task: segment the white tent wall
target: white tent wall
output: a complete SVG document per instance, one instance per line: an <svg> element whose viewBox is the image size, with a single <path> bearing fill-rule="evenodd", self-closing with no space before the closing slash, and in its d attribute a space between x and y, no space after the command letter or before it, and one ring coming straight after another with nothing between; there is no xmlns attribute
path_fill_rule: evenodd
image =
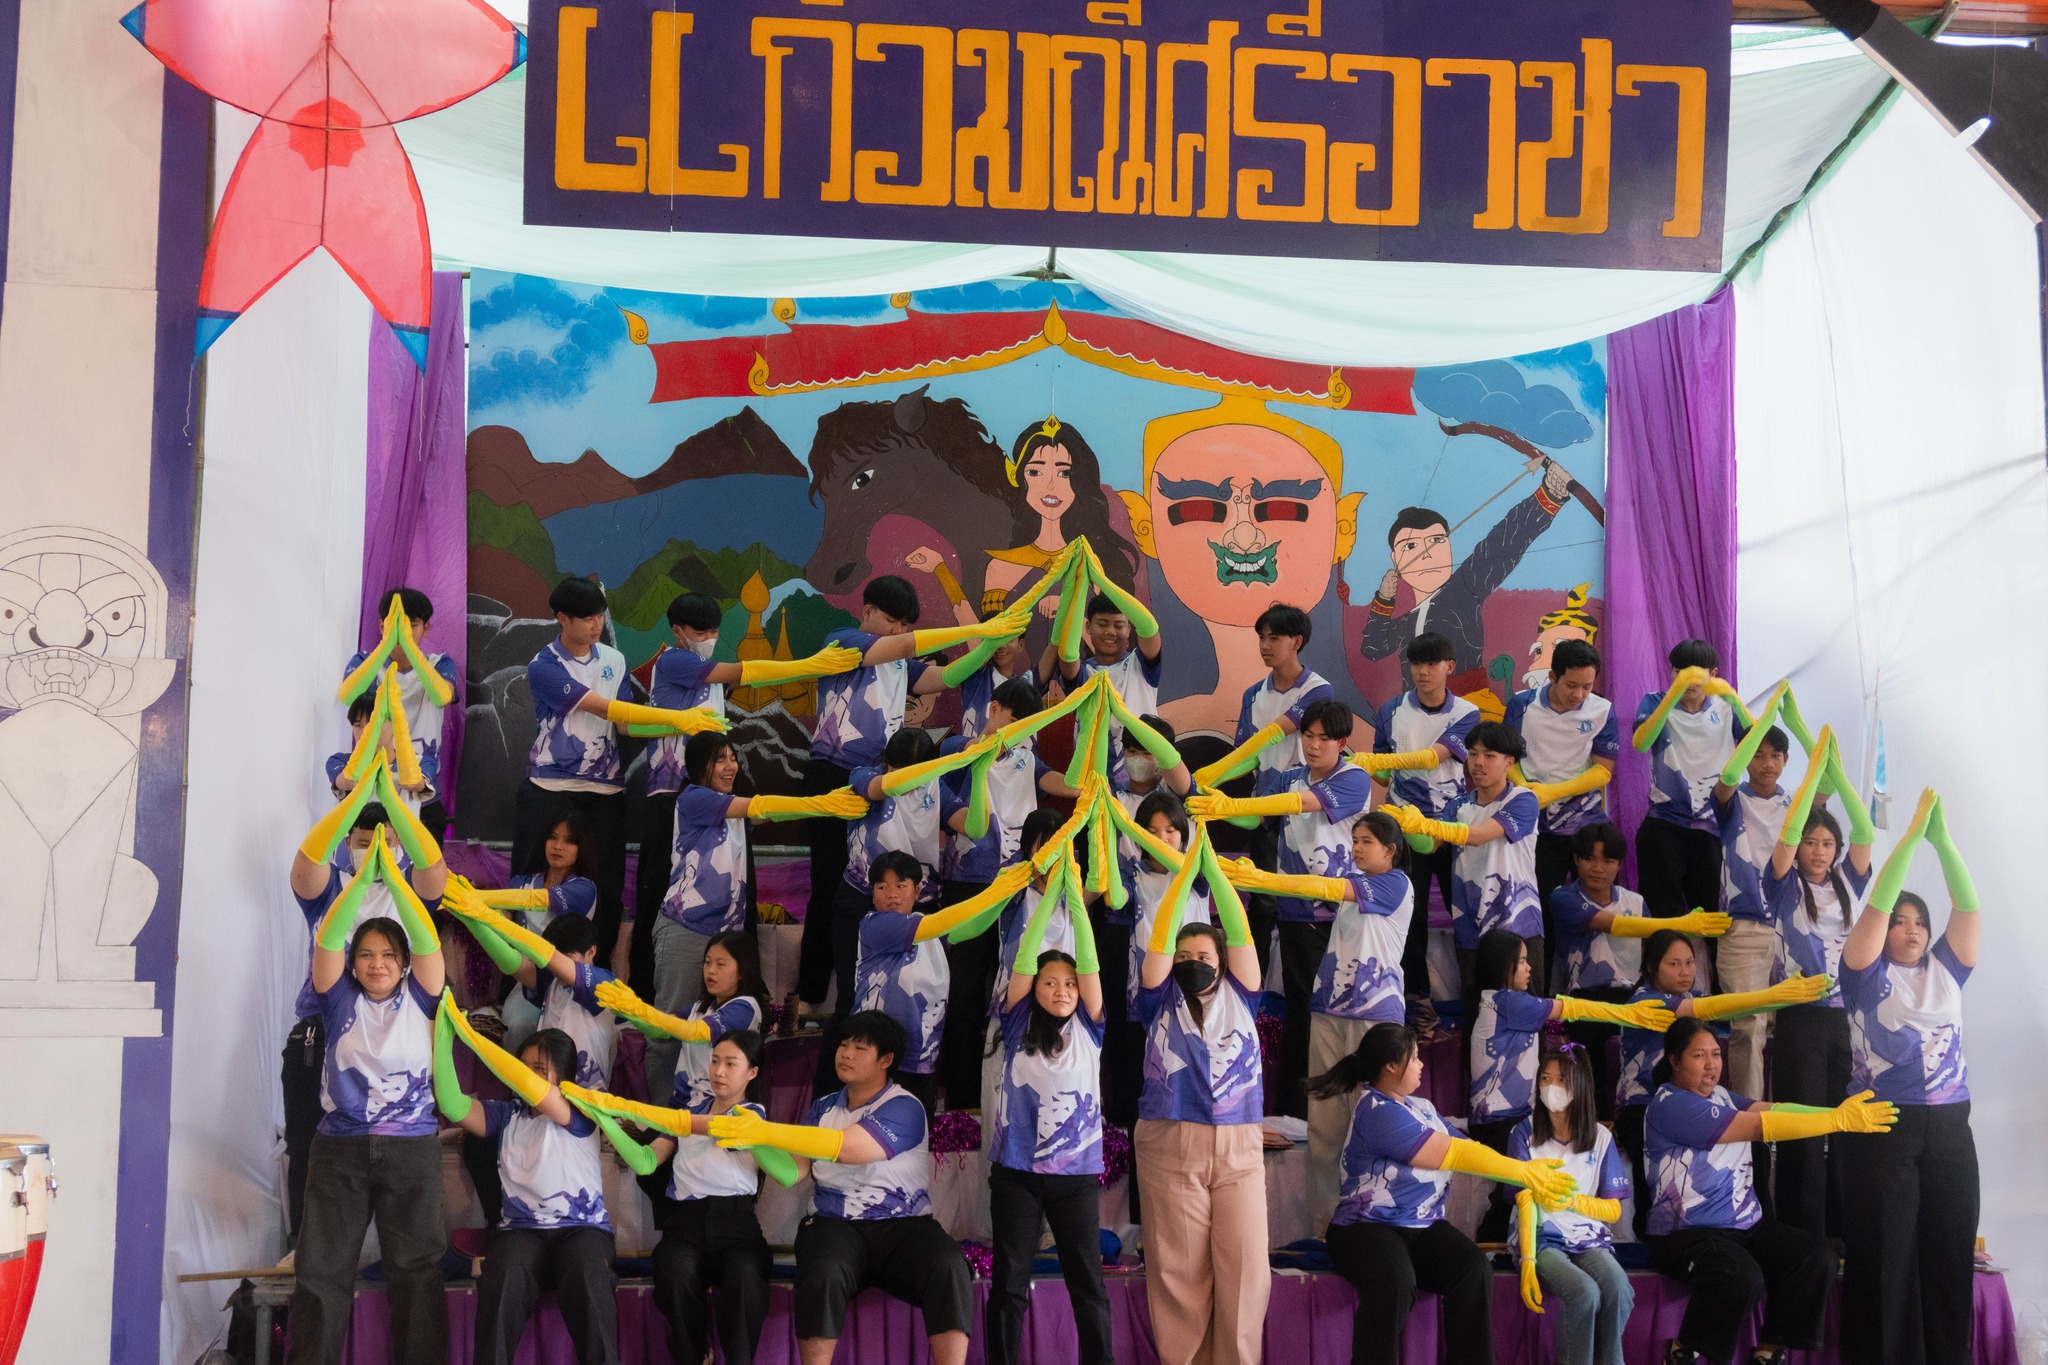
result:
<svg viewBox="0 0 2048 1365"><path fill-rule="evenodd" d="M192 651L189 789L176 1025L161 1361L188 1365L226 1329L221 1307L233 1283L176 1284L179 1274L274 1264L282 1249L280 1059L307 959L308 930L287 885L288 859L328 797L321 762L347 734L330 699L357 630L363 533L369 307L353 283L323 254L316 254L269 291L209 352ZM236 146L254 120L224 110L221 145Z"/></svg>
<svg viewBox="0 0 2048 1365"><path fill-rule="evenodd" d="M1737 284L1737 406L1739 493L1740 688L1751 697L1789 676L1809 723L1834 725L1850 772L1867 786L1878 766L1878 722L1892 801L1880 858L1906 824L1922 786L1937 787L1983 898L1985 954L1966 991L1966 1041L1984 1197L1981 1229L1997 1262L2013 1269L2011 1292L2022 1321L2048 1307L2048 1247L2038 1234L2048 1203L2040 1136L2048 1130L2048 1089L2040 1084L2037 1050L2048 1020L2048 935L2032 860L2042 841L2038 812L2004 789L2032 790L2048 727L2039 699L2048 670L2048 502L2035 234L2022 213L1915 102L1900 100ZM1939 919L1948 908L1935 859L1923 852L1908 885L1928 895Z"/></svg>

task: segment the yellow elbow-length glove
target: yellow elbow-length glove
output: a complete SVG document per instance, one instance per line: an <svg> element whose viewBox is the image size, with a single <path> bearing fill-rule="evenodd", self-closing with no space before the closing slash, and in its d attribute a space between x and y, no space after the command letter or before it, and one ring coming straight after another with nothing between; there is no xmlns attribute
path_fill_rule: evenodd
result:
<svg viewBox="0 0 2048 1365"><path fill-rule="evenodd" d="M1640 752L1647 752L1655 743L1666 723L1671 710L1691 687L1697 686L1705 688L1711 680L1711 674L1706 668L1689 667L1676 672L1664 695L1650 716L1637 726L1631 737L1632 746Z"/></svg>
<svg viewBox="0 0 2048 1365"><path fill-rule="evenodd" d="M809 680L844 673L860 666L862 659L861 652L845 646L830 645L803 659L784 661L768 659L740 661L741 685L751 687Z"/></svg>
<svg viewBox="0 0 2048 1365"><path fill-rule="evenodd" d="M1342 878L1302 874L1276 874L1259 869L1247 857L1228 860L1218 859L1227 880L1241 890L1293 898L1340 902L1348 898L1350 884Z"/></svg>
<svg viewBox="0 0 2048 1365"><path fill-rule="evenodd" d="M692 735L705 731L727 731L728 723L721 714L704 707L681 709L661 708L615 699L607 703L605 713L606 719L625 728L629 734L641 737L655 737L673 734Z"/></svg>
<svg viewBox="0 0 2048 1365"><path fill-rule="evenodd" d="M1791 977L1761 991L1721 994L1697 998L1693 1002L1694 1017L1709 1021L1739 1017L1781 1009L1792 1005L1814 1003L1827 997L1834 989L1834 980L1825 974Z"/></svg>
<svg viewBox="0 0 2048 1365"><path fill-rule="evenodd" d="M968 642L1006 638L1023 634L1031 623L1029 609L1019 604L985 621L973 624L925 629L913 632L914 650L920 655Z"/></svg>
<svg viewBox="0 0 2048 1365"><path fill-rule="evenodd" d="M1763 1140L1771 1142L1800 1139L1837 1133L1867 1134L1888 1131L1897 1121L1897 1106L1889 1102L1874 1100L1874 1091L1866 1090L1845 1100L1835 1108L1813 1112L1789 1111L1777 1105L1765 1111L1761 1119Z"/></svg>
<svg viewBox="0 0 2048 1365"><path fill-rule="evenodd" d="M814 1160L837 1161L842 1150L844 1134L839 1130L811 1126L771 1123L749 1110L712 1118L709 1123L709 1132L722 1148L769 1147Z"/></svg>
<svg viewBox="0 0 2048 1365"><path fill-rule="evenodd" d="M1614 938L1645 939L1660 931L1669 930L1690 935L1716 937L1726 934L1732 925L1732 917L1722 912L1695 909L1685 915L1667 918L1657 918L1641 915L1616 915L1605 933Z"/></svg>
<svg viewBox="0 0 2048 1365"><path fill-rule="evenodd" d="M1617 1223L1621 1217L1621 1201L1609 1198L1600 1198L1587 1195L1575 1195L1567 1207L1573 1212L1598 1222Z"/></svg>
<svg viewBox="0 0 2048 1365"><path fill-rule="evenodd" d="M1423 749L1388 754L1368 753L1355 753L1348 760L1355 766L1375 775L1404 770L1421 771L1436 768L1445 761L1442 754L1434 746Z"/></svg>
<svg viewBox="0 0 2048 1365"><path fill-rule="evenodd" d="M1304 809L1303 796L1298 792L1284 792L1265 796L1245 797L1231 797L1213 793L1206 793L1189 797L1185 804L1188 814L1197 819L1234 819L1243 817L1290 816L1302 814Z"/></svg>
<svg viewBox="0 0 2048 1365"><path fill-rule="evenodd" d="M1519 1280L1522 1299L1531 1312L1543 1313L1541 1290L1535 1263L1540 1218L1533 1196L1525 1188L1515 1195L1519 1257Z"/></svg>
<svg viewBox="0 0 2048 1365"><path fill-rule="evenodd" d="M1203 788L1213 788L1249 770L1256 762L1258 755L1265 749L1283 738L1286 732L1278 722L1271 722L1255 731L1248 739L1220 759L1196 771L1193 775L1196 785Z"/></svg>
<svg viewBox="0 0 2048 1365"><path fill-rule="evenodd" d="M1442 1164L1443 1169L1471 1174L1494 1181L1526 1188L1539 1204L1547 1208L1561 1208L1576 1191L1573 1177L1563 1171L1561 1162L1554 1159L1515 1160L1470 1139L1452 1137Z"/></svg>
<svg viewBox="0 0 2048 1365"><path fill-rule="evenodd" d="M625 1099L609 1093L591 1090L572 1082L564 1082L560 1087L565 1097L582 1106L620 1118L628 1119L647 1128L677 1136L688 1136L691 1132L691 1114L685 1110L663 1107Z"/></svg>
<svg viewBox="0 0 2048 1365"><path fill-rule="evenodd" d="M1576 776L1557 783L1542 783L1517 779L1537 797L1540 807L1547 807L1563 799L1600 790L1612 781L1613 771L1595 763Z"/></svg>
<svg viewBox="0 0 2048 1365"><path fill-rule="evenodd" d="M1659 1033L1666 1032L1675 1021L1676 1015L1659 1001L1644 1001L1631 1004L1613 1004L1565 996L1557 998L1562 1020L1569 1022L1586 1021L1608 1023Z"/></svg>
<svg viewBox="0 0 2048 1365"><path fill-rule="evenodd" d="M1457 846L1467 845L1470 835L1470 826L1461 823L1427 818L1412 806L1390 804L1383 808L1396 822L1405 834L1414 837L1418 836Z"/></svg>
<svg viewBox="0 0 2048 1365"><path fill-rule="evenodd" d="M848 787L816 796L796 797L767 795L748 798L747 815L771 821L810 817L814 816L848 820L860 819L868 813L870 802Z"/></svg>
<svg viewBox="0 0 2048 1365"><path fill-rule="evenodd" d="M687 1020L658 1010L645 1002L623 983L612 980L599 983L595 989L595 997L600 1005L636 1024L670 1038L692 1043L711 1042L710 1024L703 1020Z"/></svg>
<svg viewBox="0 0 2048 1365"><path fill-rule="evenodd" d="M457 1035L502 1082L530 1106L538 1106L548 1093L551 1084L525 1064L495 1043L475 1032L460 1009L455 1006L451 995L444 992L440 1009L450 1020Z"/></svg>
<svg viewBox="0 0 2048 1365"><path fill-rule="evenodd" d="M1031 863L1019 862L1004 868L986 888L970 897L922 917L914 935L914 941L923 942L945 935L955 935L954 941L965 941L983 932L1005 904L1028 884L1032 874Z"/></svg>
<svg viewBox="0 0 2048 1365"><path fill-rule="evenodd" d="M455 916L469 922L482 925L494 932L540 968L546 968L554 956L554 948L545 938L511 920L485 902L483 896L465 883L458 885L451 883L450 890L443 896L442 907Z"/></svg>

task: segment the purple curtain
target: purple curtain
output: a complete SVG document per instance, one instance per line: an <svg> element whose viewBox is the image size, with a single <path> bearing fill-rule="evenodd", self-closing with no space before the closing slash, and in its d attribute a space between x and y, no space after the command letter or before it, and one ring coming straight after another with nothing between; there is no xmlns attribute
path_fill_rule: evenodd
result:
<svg viewBox="0 0 2048 1365"><path fill-rule="evenodd" d="M1608 337L1609 418L1606 540L1606 626L1601 643L1611 696L1627 740L1641 696L1669 684L1668 649L1680 639L1702 638L1720 650L1723 676L1736 680L1736 500L1734 414L1734 300L1726 288L1712 297ZM1643 818L1648 798L1644 762L1626 756L1617 768L1615 811L1631 836Z"/></svg>
<svg viewBox="0 0 2048 1365"><path fill-rule="evenodd" d="M456 272L435 272L426 369L422 372L388 326L374 324L370 332L366 509L359 648L370 649L381 635L377 601L391 587L408 586L427 593L436 608L424 646L454 658L458 680L466 677L466 610L465 335L461 275ZM444 713L441 799L450 817L454 812L464 713L459 700Z"/></svg>

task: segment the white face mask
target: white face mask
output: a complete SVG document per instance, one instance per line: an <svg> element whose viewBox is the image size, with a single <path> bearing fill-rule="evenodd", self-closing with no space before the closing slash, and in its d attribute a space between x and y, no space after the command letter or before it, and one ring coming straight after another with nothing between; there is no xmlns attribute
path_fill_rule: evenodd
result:
<svg viewBox="0 0 2048 1365"><path fill-rule="evenodd" d="M688 645L689 650L699 658L705 660L709 660L713 657L717 644L717 636L715 635L703 640L692 642Z"/></svg>
<svg viewBox="0 0 2048 1365"><path fill-rule="evenodd" d="M1563 1113L1568 1109L1570 1102L1569 1092L1563 1086L1553 1085L1545 1085L1540 1088L1540 1098L1546 1109L1553 1113Z"/></svg>
<svg viewBox="0 0 2048 1365"><path fill-rule="evenodd" d="M1145 753L1128 753L1123 760L1128 780L1135 784L1145 784L1155 781L1159 776L1159 766L1157 760Z"/></svg>

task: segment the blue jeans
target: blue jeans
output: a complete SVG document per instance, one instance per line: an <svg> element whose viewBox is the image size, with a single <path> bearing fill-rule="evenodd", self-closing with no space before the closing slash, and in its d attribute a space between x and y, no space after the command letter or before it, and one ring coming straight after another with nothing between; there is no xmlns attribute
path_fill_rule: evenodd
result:
<svg viewBox="0 0 2048 1365"><path fill-rule="evenodd" d="M1623 1365L1623 1334L1635 1300L1628 1277L1611 1252L1602 1248L1572 1255L1553 1247L1543 1247L1537 1252L1536 1267L1546 1310L1555 1319L1555 1360L1564 1365Z"/></svg>

